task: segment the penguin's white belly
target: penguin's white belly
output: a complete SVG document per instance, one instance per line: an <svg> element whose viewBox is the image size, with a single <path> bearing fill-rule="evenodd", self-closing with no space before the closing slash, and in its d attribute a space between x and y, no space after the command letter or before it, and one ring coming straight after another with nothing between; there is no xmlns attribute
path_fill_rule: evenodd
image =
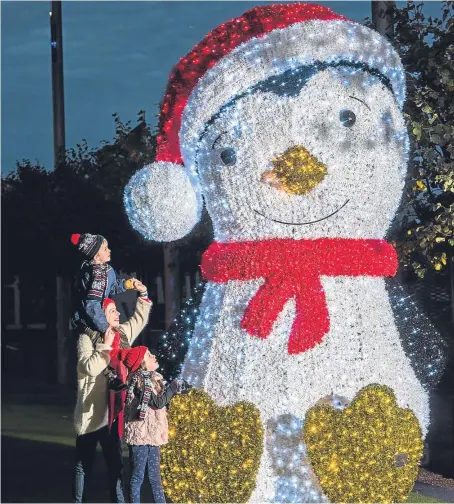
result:
<svg viewBox="0 0 454 504"><path fill-rule="evenodd" d="M383 278L324 277L322 283L325 290L331 328L320 343L311 350L290 356L287 349L289 335L295 315L295 302L290 299L277 319L269 336L265 339L254 338L240 328L241 319L248 304L262 282L230 282L226 285L209 283L201 305L200 313L183 368L183 376L196 386L204 388L219 405L227 405L243 400L254 403L260 411L263 425L266 430L263 453L254 491L249 502L327 502L304 456L305 449L301 450L301 432L295 432L291 457L292 463L286 468L286 477L277 477L276 470L282 448L280 441L274 438L276 425L283 425L284 431L295 422L300 425L308 409L321 399L333 393L351 400L363 386L373 383L389 386L394 392L400 407L408 407L416 414L425 436L429 422L428 395L421 386L402 347ZM288 480L292 489L296 480L295 495L288 495Z"/></svg>
<svg viewBox="0 0 454 504"><path fill-rule="evenodd" d="M209 284L189 353L193 363L185 362L184 376L195 381L196 386L202 386L220 406L243 400L253 402L260 410L264 420L287 412L303 419L307 410L320 399L332 393L352 399L359 390L372 382L392 387L400 407L409 407L417 416L425 435L429 421L428 396L417 379L409 361L402 348L383 278L323 277L322 282L325 291L330 320L330 329L321 342L311 350L290 356L287 349L288 340L295 313L295 303L290 299L276 321L269 336L265 340L249 335L239 327L246 306L263 281L243 282L231 281L227 285Z"/></svg>

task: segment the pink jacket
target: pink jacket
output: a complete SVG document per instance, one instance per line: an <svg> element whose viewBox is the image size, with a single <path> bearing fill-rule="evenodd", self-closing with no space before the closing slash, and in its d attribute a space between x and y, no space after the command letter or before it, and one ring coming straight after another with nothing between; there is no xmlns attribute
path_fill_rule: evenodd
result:
<svg viewBox="0 0 454 504"><path fill-rule="evenodd" d="M154 409L148 406L144 420L138 420L134 407L137 407L137 403L133 402L130 406L126 408L125 416L124 439L127 444L132 445L147 445L160 446L168 443L168 429L167 410L165 407L161 409ZM152 391L157 394L156 388Z"/></svg>

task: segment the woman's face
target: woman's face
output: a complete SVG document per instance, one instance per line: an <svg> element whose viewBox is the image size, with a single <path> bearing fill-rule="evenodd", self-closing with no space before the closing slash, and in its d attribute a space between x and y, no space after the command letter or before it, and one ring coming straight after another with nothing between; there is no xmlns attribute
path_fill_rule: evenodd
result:
<svg viewBox="0 0 454 504"><path fill-rule="evenodd" d="M106 318L107 322L111 328L117 328L119 325L119 318L120 314L116 308L116 307L115 303L109 303L105 310L104 311Z"/></svg>
<svg viewBox="0 0 454 504"><path fill-rule="evenodd" d="M155 356L148 351L147 351L144 357L144 361L146 366L147 371L155 371L159 368L159 364Z"/></svg>

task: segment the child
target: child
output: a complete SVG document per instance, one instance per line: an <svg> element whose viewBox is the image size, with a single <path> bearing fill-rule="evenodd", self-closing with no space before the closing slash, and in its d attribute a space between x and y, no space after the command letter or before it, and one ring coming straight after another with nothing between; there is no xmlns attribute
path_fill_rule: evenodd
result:
<svg viewBox="0 0 454 504"><path fill-rule="evenodd" d="M126 402L125 417L124 438L129 448L131 469L130 486L130 503L140 503L140 492L144 477L145 469L148 463L148 476L155 503L166 503L160 475L160 446L168 443L168 427L166 406L170 401L174 394L184 392L190 387L184 380L173 380L168 386L160 374L156 372L159 366L155 356L145 347L134 347L143 349L140 358L135 363L123 361L132 374L128 376L129 385Z"/></svg>
<svg viewBox="0 0 454 504"><path fill-rule="evenodd" d="M117 279L115 271L108 263L112 257L107 241L102 235L83 234L72 234L71 241L85 257L77 277L78 305L77 310L73 316L73 322L81 329L87 327L93 331L105 333L109 327L102 306L103 300L111 295L119 294L129 289L134 289L146 296L146 287L139 281L133 278L127 280ZM112 368L107 367L105 374L109 382L109 389L119 392L128 388L114 372Z"/></svg>

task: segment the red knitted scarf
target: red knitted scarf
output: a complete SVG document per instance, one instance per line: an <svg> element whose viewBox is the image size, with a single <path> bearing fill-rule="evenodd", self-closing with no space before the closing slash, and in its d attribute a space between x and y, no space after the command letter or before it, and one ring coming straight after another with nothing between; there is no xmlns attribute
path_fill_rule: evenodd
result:
<svg viewBox="0 0 454 504"><path fill-rule="evenodd" d="M126 390L118 393L109 390L109 431L112 427L113 422L117 419L119 437L122 438L123 434L124 416L124 407L127 393ZM115 337L112 346L110 366L113 368L119 378L125 383L129 372L128 371L125 365L121 361L116 358L117 353L120 348L120 334L115 330Z"/></svg>
<svg viewBox="0 0 454 504"><path fill-rule="evenodd" d="M288 354L297 354L308 350L321 343L325 334L329 331L330 323L324 290L321 281L321 276L394 276L398 268L396 249L384 240L366 239L323 238L311 240L275 239L261 241L222 243L215 242L203 254L201 269L205 279L212 282L225 283L231 280L248 281L263 278L264 282L250 301L245 311L241 325L250 335L265 339L270 333L274 323L289 299L296 299L296 313L288 343Z"/></svg>

